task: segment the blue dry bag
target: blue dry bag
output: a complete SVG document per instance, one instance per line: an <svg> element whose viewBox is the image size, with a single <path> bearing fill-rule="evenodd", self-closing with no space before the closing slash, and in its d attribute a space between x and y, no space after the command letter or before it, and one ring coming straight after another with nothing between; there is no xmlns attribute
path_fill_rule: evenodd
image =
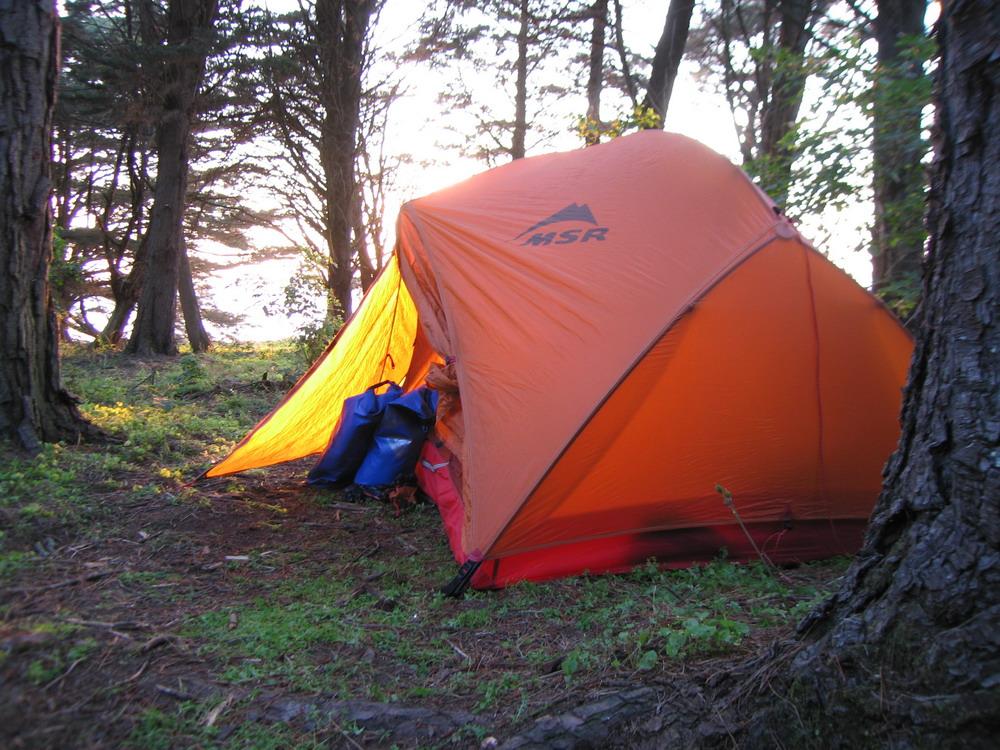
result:
<svg viewBox="0 0 1000 750"><path fill-rule="evenodd" d="M402 474L413 471L424 441L434 422L438 396L436 391L423 387L400 397L387 406L370 448L354 478L356 484L369 486L391 484Z"/></svg>
<svg viewBox="0 0 1000 750"><path fill-rule="evenodd" d="M321 458L308 474L308 484L323 486L345 484L351 481L369 449L374 434L387 405L399 398L402 393L401 387L390 381L385 381L369 388L362 393L345 399L338 426ZM390 386L383 394L376 394L375 390L384 385Z"/></svg>

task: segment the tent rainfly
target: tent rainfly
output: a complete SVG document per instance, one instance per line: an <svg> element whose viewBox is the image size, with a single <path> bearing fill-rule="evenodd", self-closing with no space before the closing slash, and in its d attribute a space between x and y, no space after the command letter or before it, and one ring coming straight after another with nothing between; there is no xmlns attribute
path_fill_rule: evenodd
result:
<svg viewBox="0 0 1000 750"><path fill-rule="evenodd" d="M474 587L500 587L519 580L627 569L652 557L678 566L711 559L725 547L731 559L755 558L754 543L776 562L802 561L856 550L880 487L881 468L898 439L901 391L913 345L910 336L882 304L815 250L741 170L697 142L675 134L647 130L590 148L518 160L402 206L394 253L349 322L286 397L208 476L220 476L321 453L336 426L342 400L388 378L410 390L422 384L431 364L454 360L461 404L446 432L462 438L449 445L461 467L460 492L465 511L459 558ZM735 500L728 506L716 486L725 487Z"/></svg>

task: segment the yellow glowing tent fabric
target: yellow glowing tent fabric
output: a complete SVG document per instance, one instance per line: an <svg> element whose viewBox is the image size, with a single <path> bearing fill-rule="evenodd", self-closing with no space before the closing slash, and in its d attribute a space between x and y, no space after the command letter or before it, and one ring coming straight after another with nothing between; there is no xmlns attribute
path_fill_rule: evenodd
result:
<svg viewBox="0 0 1000 750"><path fill-rule="evenodd" d="M206 474L209 478L297 459L323 450L338 419L343 400L382 380L402 380L410 366L418 322L413 301L402 282L397 259L393 256L365 297L357 312L321 356L272 413L265 417L228 457L214 466Z"/></svg>

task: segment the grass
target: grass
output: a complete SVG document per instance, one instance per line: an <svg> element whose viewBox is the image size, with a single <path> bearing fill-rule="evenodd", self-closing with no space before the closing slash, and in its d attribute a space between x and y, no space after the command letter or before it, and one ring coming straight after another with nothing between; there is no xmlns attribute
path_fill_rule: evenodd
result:
<svg viewBox="0 0 1000 750"><path fill-rule="evenodd" d="M281 396L303 367L293 346L224 347L210 355L141 361L78 349L64 359L66 384L83 399L81 409L118 441L101 446L50 445L32 459L4 450L0 459L0 587L37 593L0 600L0 684L18 685L16 706L0 714L0 745L25 736L27 745L85 744L136 747L319 747L353 740L388 745L390 740L362 727L316 719L284 725L255 721L254 701L292 694L466 710L477 719L452 740L460 746L509 732L545 713L568 708L588 695L625 685L664 682L705 662L747 654L787 630L825 594L847 563L842 559L809 565L778 576L761 564L735 565L722 558L706 566L666 571L651 563L627 575L579 577L541 584L523 583L497 592L471 592L461 601L442 599L435 590L456 571L433 507L417 505L397 515L388 507L365 505L346 511L342 497L302 486L303 465L193 485L189 481L225 453ZM165 698L156 686L194 679L216 687L209 697ZM211 724L206 720L228 691L237 696ZM56 704L62 725L41 720ZM122 716L106 728L93 716ZM142 650L158 634L163 645Z"/></svg>
<svg viewBox="0 0 1000 750"><path fill-rule="evenodd" d="M173 361L153 360L145 363L74 348L63 359L64 384L83 401L81 409L85 416L121 442L106 449L75 448L57 444L45 446L40 454L30 458L6 450L0 460L0 512L5 531L0 533L0 577L24 566L14 546L44 541L45 536L100 521L109 509L99 500L103 494L124 493L140 499L163 494L185 495L184 481L222 456L274 403L276 394L292 383L299 371L295 350L290 346L271 345L255 349L240 346L219 349L216 353L199 357L188 355ZM277 389L260 387L265 373L280 385Z"/></svg>
<svg viewBox="0 0 1000 750"><path fill-rule="evenodd" d="M822 594L815 584L790 585L779 582L764 565L734 565L720 560L704 567L664 572L651 565L628 576L581 578L541 585L524 584L499 592L473 593L460 603L443 601L399 568L388 570L379 581L379 597L366 593L351 597L351 582L325 574L275 582L261 595L234 610L219 609L190 620L185 636L200 644L200 653L227 665L221 679L237 684L259 683L285 690L333 693L340 697L384 701L456 696L477 712L507 712L516 717L551 693L551 673L558 672L567 688L604 679L632 680L637 673L653 673L690 660L739 652L752 633L790 623ZM440 572L441 581L449 568L446 560L437 560ZM843 563L824 563L827 571Z"/></svg>

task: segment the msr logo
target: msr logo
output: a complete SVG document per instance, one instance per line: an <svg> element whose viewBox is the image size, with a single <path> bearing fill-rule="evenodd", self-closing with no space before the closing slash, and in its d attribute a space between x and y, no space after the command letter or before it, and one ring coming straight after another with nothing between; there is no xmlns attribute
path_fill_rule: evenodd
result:
<svg viewBox="0 0 1000 750"><path fill-rule="evenodd" d="M514 238L515 241L528 235L521 245L543 246L552 244L561 245L593 241L604 241L610 229L599 225L588 205L573 203L533 225ZM537 231L558 223L590 224L592 227L583 227L567 228L560 231Z"/></svg>

